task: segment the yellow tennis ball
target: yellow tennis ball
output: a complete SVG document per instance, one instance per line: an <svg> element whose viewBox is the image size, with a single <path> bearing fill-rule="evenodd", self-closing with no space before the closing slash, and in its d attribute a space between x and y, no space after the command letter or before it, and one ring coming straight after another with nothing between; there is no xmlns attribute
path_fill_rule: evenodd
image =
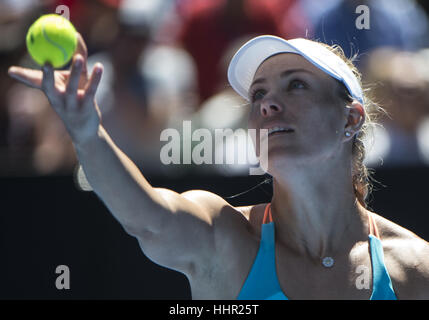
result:
<svg viewBox="0 0 429 320"><path fill-rule="evenodd" d="M48 62L54 67L57 68L64 66L69 62L75 51L77 46L77 31L69 20L57 14L48 14L42 16L31 25L27 33L26 42L28 51L32 57L39 65L43 65Z"/></svg>

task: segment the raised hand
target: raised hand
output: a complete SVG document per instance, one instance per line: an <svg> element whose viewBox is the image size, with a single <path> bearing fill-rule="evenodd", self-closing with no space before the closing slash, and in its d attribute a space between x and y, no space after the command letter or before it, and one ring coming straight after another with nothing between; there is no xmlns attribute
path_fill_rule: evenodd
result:
<svg viewBox="0 0 429 320"><path fill-rule="evenodd" d="M70 70L62 71L56 71L48 64L42 67L42 71L13 66L9 68L9 75L19 81L33 88L41 89L46 95L52 106L64 123L66 128L75 144L83 143L92 136L97 133L101 120L101 114L95 101L95 94L101 79L103 68L101 64L97 63L94 67L91 75L88 79L87 64L87 50L83 38L78 33L78 44L76 53L73 58L73 62Z"/></svg>

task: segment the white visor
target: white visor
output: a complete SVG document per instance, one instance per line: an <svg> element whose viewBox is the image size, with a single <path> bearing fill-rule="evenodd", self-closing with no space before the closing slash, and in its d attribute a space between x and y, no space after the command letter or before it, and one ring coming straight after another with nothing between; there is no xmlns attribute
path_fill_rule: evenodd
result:
<svg viewBox="0 0 429 320"><path fill-rule="evenodd" d="M363 93L359 82L352 71L342 59L334 53L320 44L316 42L300 38L290 40L286 40L275 36L267 35L263 35L250 40L241 47L236 53L229 64L228 73L228 78L229 82L235 91L247 100L249 100L248 91L252 83L256 71L263 61L276 54L283 53L292 53L299 54L318 68L343 83L348 90L351 96L363 105Z"/></svg>

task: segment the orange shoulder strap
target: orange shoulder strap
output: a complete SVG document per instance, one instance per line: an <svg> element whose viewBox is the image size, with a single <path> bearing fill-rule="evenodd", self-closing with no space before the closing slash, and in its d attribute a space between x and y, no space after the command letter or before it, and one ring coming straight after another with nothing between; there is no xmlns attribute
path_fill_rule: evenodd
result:
<svg viewBox="0 0 429 320"><path fill-rule="evenodd" d="M273 221L271 211L271 203L268 203L266 206L264 214L263 221L262 223L264 224L269 223Z"/></svg>
<svg viewBox="0 0 429 320"><path fill-rule="evenodd" d="M368 212L369 233L380 239L380 237L379 232L372 213ZM268 203L265 209L262 223L265 224L269 223L273 221L271 210L271 203Z"/></svg>
<svg viewBox="0 0 429 320"><path fill-rule="evenodd" d="M368 211L368 215L369 229L369 233L380 239L379 232L372 213Z"/></svg>

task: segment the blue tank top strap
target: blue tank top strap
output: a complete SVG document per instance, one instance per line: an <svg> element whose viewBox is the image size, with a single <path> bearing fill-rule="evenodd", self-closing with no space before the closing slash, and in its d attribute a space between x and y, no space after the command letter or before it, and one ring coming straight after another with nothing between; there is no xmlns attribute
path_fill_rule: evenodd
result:
<svg viewBox="0 0 429 320"><path fill-rule="evenodd" d="M243 286L237 299L242 300L287 300L287 297L283 293L279 283L276 270L275 247L275 230L274 223L267 214L268 213L269 205L267 205L263 221L266 222L261 225L261 238L258 252L250 272Z"/></svg>
<svg viewBox="0 0 429 320"><path fill-rule="evenodd" d="M369 239L370 249L372 268L372 273L373 287L371 296L370 300L397 300L389 274L384 261L384 253L382 243L380 239L380 235L372 213L368 211L369 233Z"/></svg>
<svg viewBox="0 0 429 320"><path fill-rule="evenodd" d="M372 267L373 289L372 294L370 300L398 300L394 292L392 284L391 279L385 265L384 260L384 256L382 244L380 240L376 236L369 234L370 244Z"/></svg>

